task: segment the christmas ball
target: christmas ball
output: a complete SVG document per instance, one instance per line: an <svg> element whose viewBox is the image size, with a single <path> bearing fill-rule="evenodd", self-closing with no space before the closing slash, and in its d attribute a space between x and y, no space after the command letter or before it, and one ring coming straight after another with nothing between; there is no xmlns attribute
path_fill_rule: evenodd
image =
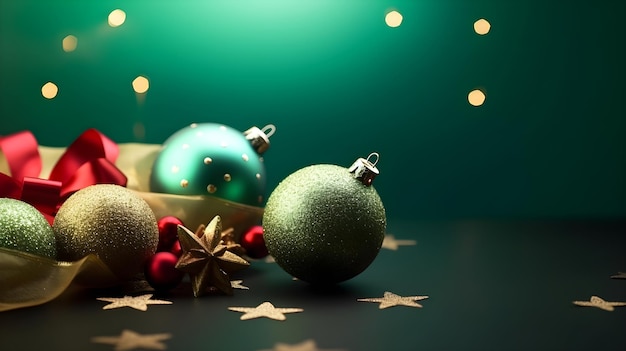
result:
<svg viewBox="0 0 626 351"><path fill-rule="evenodd" d="M371 184L370 177L361 182L350 170L336 165L314 165L300 169L280 182L268 199L263 219L264 235L267 248L278 264L287 272L298 279L315 284L332 284L347 280L359 274L367 268L378 254L384 238L386 223L385 210L379 195Z"/></svg>
<svg viewBox="0 0 626 351"><path fill-rule="evenodd" d="M247 230L241 237L240 244L245 250L247 256L257 259L266 257L268 255L268 251L264 241L263 232L263 227L259 225L256 225Z"/></svg>
<svg viewBox="0 0 626 351"><path fill-rule="evenodd" d="M60 208L53 223L53 228L57 241L58 259L69 261L75 261L89 254L96 254L119 279L126 280L143 270L144 262L156 252L159 236L156 218L147 203L128 189L117 185L100 184L90 186L79 190L67 199Z"/></svg>
<svg viewBox="0 0 626 351"><path fill-rule="evenodd" d="M164 216L157 221L158 228L159 234L159 240L157 248L157 252L166 251L170 251L175 243L178 239L178 225L183 225L183 222L179 218L172 216Z"/></svg>
<svg viewBox="0 0 626 351"><path fill-rule="evenodd" d="M25 202L18 200L7 198L0 198L0 247L22 251L54 259L56 256L56 242L54 234L48 222L36 208Z"/></svg>
<svg viewBox="0 0 626 351"><path fill-rule="evenodd" d="M210 123L195 123L171 135L163 144L163 148L156 157L150 177L150 192L184 195L208 195L247 205L257 206L263 202L266 178L265 169L261 155L267 148L268 143L267 136L257 128L258 134L244 133L225 125ZM260 138L266 142L257 143Z"/></svg>
<svg viewBox="0 0 626 351"><path fill-rule="evenodd" d="M147 282L156 290L169 290L177 286L182 280L184 276L184 272L175 268L178 258L177 256L169 252L158 252L148 259L145 265L144 272Z"/></svg>

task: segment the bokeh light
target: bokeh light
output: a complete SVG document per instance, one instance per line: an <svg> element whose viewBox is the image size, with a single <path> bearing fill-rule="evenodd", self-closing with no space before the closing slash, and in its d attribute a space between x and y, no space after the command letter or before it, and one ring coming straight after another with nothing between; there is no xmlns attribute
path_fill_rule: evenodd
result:
<svg viewBox="0 0 626 351"><path fill-rule="evenodd" d="M393 28L398 27L402 24L403 17L399 12L394 10L395 11L390 11L385 17L385 21L388 26Z"/></svg>
<svg viewBox="0 0 626 351"><path fill-rule="evenodd" d="M77 44L78 40L76 36L72 35L68 35L63 39L62 44L63 50L66 52L70 52L74 51L77 47Z"/></svg>
<svg viewBox="0 0 626 351"><path fill-rule="evenodd" d="M119 9L115 9L109 14L108 18L108 22L109 26L113 27L117 27L122 25L125 21L126 17L126 13L123 10Z"/></svg>
<svg viewBox="0 0 626 351"><path fill-rule="evenodd" d="M142 76L138 76L133 80L132 84L133 88L136 93L142 94L147 92L149 88L149 82L147 78Z"/></svg>
<svg viewBox="0 0 626 351"><path fill-rule="evenodd" d="M478 19L474 24L474 30L477 34L481 35L485 35L486 34L490 31L491 25L487 20L483 19Z"/></svg>
<svg viewBox="0 0 626 351"><path fill-rule="evenodd" d="M58 93L58 89L57 85L51 82L47 82L42 86L41 90L42 96L48 99L52 99L56 97Z"/></svg>
<svg viewBox="0 0 626 351"><path fill-rule="evenodd" d="M486 97L484 93L480 90L477 89L472 91L468 94L468 99L469 103L473 106L481 106L485 101Z"/></svg>

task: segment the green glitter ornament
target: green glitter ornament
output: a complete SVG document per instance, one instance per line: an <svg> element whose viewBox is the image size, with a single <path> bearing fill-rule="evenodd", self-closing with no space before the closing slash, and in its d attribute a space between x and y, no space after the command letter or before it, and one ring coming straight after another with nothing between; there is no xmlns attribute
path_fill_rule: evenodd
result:
<svg viewBox="0 0 626 351"><path fill-rule="evenodd" d="M49 224L41 213L34 207L29 204L22 201L8 198L0 198L0 247L22 251L54 259L56 256L56 243L54 234Z"/></svg>
<svg viewBox="0 0 626 351"><path fill-rule="evenodd" d="M195 123L176 132L166 140L153 165L150 180L150 192L184 195L198 195L213 196L235 202L258 207L264 200L266 178L262 155L269 147L269 137L276 131L273 125L267 126L262 130L254 126L243 133L233 128L224 125L212 123Z"/></svg>
<svg viewBox="0 0 626 351"><path fill-rule="evenodd" d="M386 223L385 209L379 195L371 184L379 169L369 159L375 156L378 162L378 154L374 153L367 159L360 158L348 169L338 166L325 164L308 166L293 173L279 183L268 199L263 217L264 237L268 251L285 271L298 279L314 284L334 284L354 277L366 269L376 257L382 245L385 233Z"/></svg>

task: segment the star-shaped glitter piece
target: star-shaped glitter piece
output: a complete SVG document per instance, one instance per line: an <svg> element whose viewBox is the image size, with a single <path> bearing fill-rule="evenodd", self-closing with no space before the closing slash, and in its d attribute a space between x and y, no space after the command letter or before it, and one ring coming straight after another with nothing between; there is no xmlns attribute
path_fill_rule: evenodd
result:
<svg viewBox="0 0 626 351"><path fill-rule="evenodd" d="M139 348L157 350L164 350L168 347L161 341L171 339L171 334L166 333L158 334L147 334L143 335L130 330L124 329L120 336L102 336L94 337L90 340L94 343L98 343L116 345L114 350L119 351L131 350Z"/></svg>
<svg viewBox="0 0 626 351"><path fill-rule="evenodd" d="M233 280L229 283L231 283L231 287L234 289L249 290L249 287L242 285L243 281L244 280Z"/></svg>
<svg viewBox="0 0 626 351"><path fill-rule="evenodd" d="M626 306L626 302L609 302L597 296L591 296L590 301L572 301L575 305L587 307L596 307L606 311L614 311L615 307Z"/></svg>
<svg viewBox="0 0 626 351"><path fill-rule="evenodd" d="M401 246L412 246L417 244L418 243L414 240L399 240L395 239L395 236L391 234L386 234L383 241L382 245L382 249L383 248L396 251Z"/></svg>
<svg viewBox="0 0 626 351"><path fill-rule="evenodd" d="M338 349L318 349L316 343L313 339L309 339L302 342L296 344L276 343L272 349L260 350L258 351L343 351Z"/></svg>
<svg viewBox="0 0 626 351"><path fill-rule="evenodd" d="M367 298L357 299L357 301L364 302L371 302L380 303L379 309L383 309L395 306L403 306L420 308L424 306L415 302L418 301L423 300L428 298L428 296L407 296L405 297L397 295L391 292L385 291L383 298Z"/></svg>
<svg viewBox="0 0 626 351"><path fill-rule="evenodd" d="M615 279L626 279L626 272L619 272L616 274L611 276L610 278Z"/></svg>
<svg viewBox="0 0 626 351"><path fill-rule="evenodd" d="M205 293L208 286L212 285L220 291L229 295L233 295L233 289L230 282L229 273L248 267L249 263L235 253L228 251L228 247L224 244L221 238L221 220L220 216L215 216L207 226L201 238L183 226L178 226L178 236L183 252L175 267L190 275L194 296L198 297Z"/></svg>
<svg viewBox="0 0 626 351"><path fill-rule="evenodd" d="M172 301L158 300L151 300L153 294L146 294L139 296L134 297L132 296L125 296L121 298L97 298L97 300L108 302L111 302L107 305L103 306L103 310L114 309L124 307L129 307L137 310L144 311L148 309L147 305L156 304L172 304Z"/></svg>
<svg viewBox="0 0 626 351"><path fill-rule="evenodd" d="M264 302L256 307L228 307L228 309L232 311L245 313L239 318L242 320L247 320L257 318L264 317L276 320L285 320L286 318L285 313L295 313L304 311L300 308L276 308L272 303L268 302Z"/></svg>

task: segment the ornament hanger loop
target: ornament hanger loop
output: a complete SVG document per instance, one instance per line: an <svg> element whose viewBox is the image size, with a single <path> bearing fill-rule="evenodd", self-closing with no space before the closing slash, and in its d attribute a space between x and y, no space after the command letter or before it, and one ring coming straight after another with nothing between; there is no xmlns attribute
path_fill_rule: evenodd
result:
<svg viewBox="0 0 626 351"><path fill-rule="evenodd" d="M369 154L366 160L372 164L372 166L376 166L376 165L378 162L380 157L378 153L377 152L373 152ZM372 158L375 157L375 161L371 161L370 159Z"/></svg>
<svg viewBox="0 0 626 351"><path fill-rule="evenodd" d="M269 125L264 126L261 131L269 138L270 137L275 133L276 129L275 125L271 124L267 124Z"/></svg>
<svg viewBox="0 0 626 351"><path fill-rule="evenodd" d="M353 176L366 186L370 186L375 178L379 173L379 171L375 165L378 163L379 158L379 154L375 152L372 152L367 159L361 158L357 159L348 170L353 174ZM371 158L375 158L374 162L369 161Z"/></svg>

